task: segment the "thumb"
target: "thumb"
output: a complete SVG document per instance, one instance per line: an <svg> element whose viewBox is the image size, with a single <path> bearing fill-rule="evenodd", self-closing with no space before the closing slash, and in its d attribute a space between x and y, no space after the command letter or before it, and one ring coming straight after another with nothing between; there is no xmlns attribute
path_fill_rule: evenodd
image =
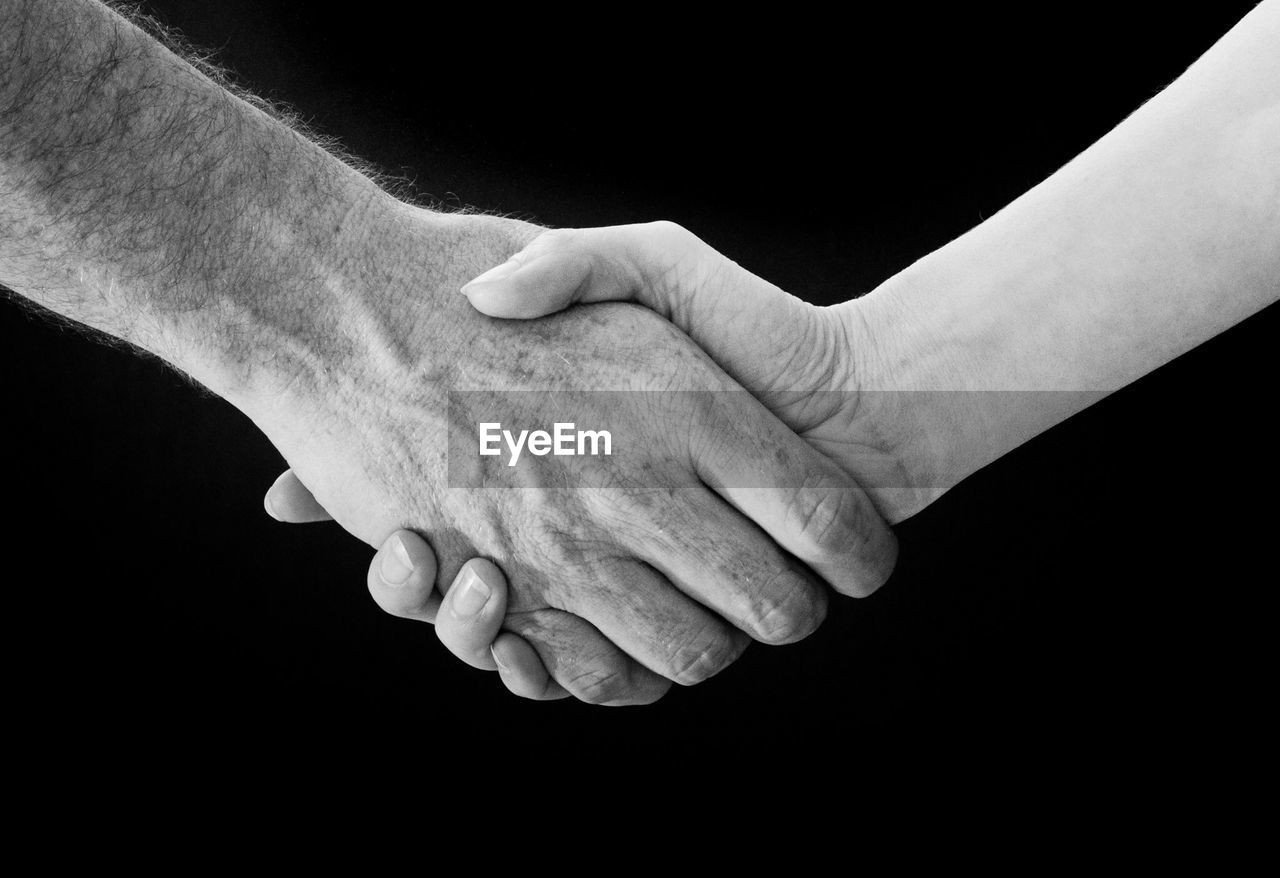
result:
<svg viewBox="0 0 1280 878"><path fill-rule="evenodd" d="M663 271L659 263L674 262L680 254L653 245L650 228L667 224L652 224L591 229L567 229L546 231L506 262L483 273L461 288L474 308L489 316L512 319L531 319L554 313L576 304L610 301L634 301L666 315L668 305L661 289L649 281L649 275ZM691 242L679 241L683 248Z"/></svg>
<svg viewBox="0 0 1280 878"><path fill-rule="evenodd" d="M676 223L662 221L645 224L545 232L505 263L481 275L461 289L476 309L493 317L529 319L560 311L574 304L608 301L631 301L650 308L683 330L734 379L751 391L770 388L807 390L820 385L825 363L814 359L831 346L822 344L824 326L830 322L817 309L737 265ZM797 359L797 351L809 352Z"/></svg>
<svg viewBox="0 0 1280 878"><path fill-rule="evenodd" d="M277 478L264 497L264 506L269 515L279 521L287 523L304 523L333 520L331 516L322 506L290 468Z"/></svg>

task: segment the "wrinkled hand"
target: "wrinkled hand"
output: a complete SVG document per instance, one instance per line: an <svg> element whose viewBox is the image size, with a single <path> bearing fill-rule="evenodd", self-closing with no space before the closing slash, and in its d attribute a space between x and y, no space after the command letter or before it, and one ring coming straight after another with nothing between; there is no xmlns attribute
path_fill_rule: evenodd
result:
<svg viewBox="0 0 1280 878"><path fill-rule="evenodd" d="M506 262L471 281L463 290L476 309L495 318L533 319L561 311L573 305L612 301L632 301L653 309L687 333L713 360L784 423L860 482L889 521L901 521L937 498L941 479L920 477L929 468L928 443L910 409L924 397L880 390L893 383L884 375L888 366L876 359L882 339L865 326L856 300L832 307L813 306L737 265L683 228L667 221L646 224L546 231ZM877 327L880 333L898 331L898 327Z"/></svg>
<svg viewBox="0 0 1280 878"><path fill-rule="evenodd" d="M575 310L531 326L482 318L455 292L470 275L515 250L506 239L476 251L473 234L443 275L393 277L387 294L393 311L378 349L316 382L297 382L256 419L321 505L348 530L375 546L402 528L425 534L438 555L444 582L474 556L491 558L511 579L505 627L526 639L555 682L580 699L602 703L646 702L660 696L670 684L702 681L736 659L750 636L769 643L789 642L810 633L825 613L825 592L795 556L844 594L866 594L883 582L892 568L896 544L867 498L839 467L796 436L746 393L687 393L739 389L686 336L651 312L619 305ZM499 407L503 424L546 428L546 411L560 393L591 390L647 391L578 397L582 422L608 423L629 451L602 464L524 456L517 471L522 487L508 487L506 473L468 464L466 485L453 484L447 448L473 444L477 424L450 402L450 389ZM409 306L426 299L435 309Z"/></svg>

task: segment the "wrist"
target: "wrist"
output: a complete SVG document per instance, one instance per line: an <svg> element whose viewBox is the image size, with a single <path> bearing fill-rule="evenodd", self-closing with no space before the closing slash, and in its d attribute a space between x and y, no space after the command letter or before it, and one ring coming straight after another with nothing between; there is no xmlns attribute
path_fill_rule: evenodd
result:
<svg viewBox="0 0 1280 878"><path fill-rule="evenodd" d="M1003 317L991 304L1000 298L987 292L1014 282L958 271L954 244L900 272L867 295L835 307L851 333L860 430L885 437L885 443L901 465L905 484L906 514L916 511L1013 446L1006 447L1008 381L1003 371L1003 359L1017 335L1001 325Z"/></svg>
<svg viewBox="0 0 1280 878"><path fill-rule="evenodd" d="M871 293L831 308L845 333L849 358L842 387L853 392L856 402L847 432L861 442L868 440L894 462L891 475L872 488L882 511L892 522L906 518L928 505L956 480L944 475L954 469L955 425L946 417L937 394L929 389L932 375L946 375L950 368L943 367L943 350L923 342L926 334L919 318L908 319L910 311L902 289L910 280L900 275Z"/></svg>
<svg viewBox="0 0 1280 878"><path fill-rule="evenodd" d="M204 307L174 314L155 337L154 351L247 413L293 385L311 385L325 378L339 379L345 361L358 358L370 342L368 282L367 245L384 228L390 207L372 190L348 191L328 204L302 206L291 216L265 212L239 234L246 245L222 263L227 267L216 276L201 279L206 287Z"/></svg>
<svg viewBox="0 0 1280 878"><path fill-rule="evenodd" d="M320 248L308 248L293 275L297 279L279 291L280 305L239 314L250 323L249 350L232 351L227 359L215 358L216 377L208 384L264 428L284 411L310 415L319 400L348 398L375 382L446 382L453 367L460 319L475 317L458 291L464 282L522 249L540 229L527 223L489 216L435 213L379 194L349 211L343 222L325 226L334 232Z"/></svg>
<svg viewBox="0 0 1280 878"><path fill-rule="evenodd" d="M1088 354L1077 349L1062 314L1062 289L1070 284L1060 260L1037 250L1033 239L1018 247L992 220L919 261L864 298L848 303L873 341L864 363L863 395L875 417L899 419L900 453L914 484L935 492L935 497L1009 451L1105 395L1106 387L1091 387L1076 363Z"/></svg>

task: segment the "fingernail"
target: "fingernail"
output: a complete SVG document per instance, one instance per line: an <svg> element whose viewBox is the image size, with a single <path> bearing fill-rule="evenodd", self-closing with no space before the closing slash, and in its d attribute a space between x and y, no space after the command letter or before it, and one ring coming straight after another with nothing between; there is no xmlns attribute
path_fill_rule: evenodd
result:
<svg viewBox="0 0 1280 878"><path fill-rule="evenodd" d="M413 563L402 541L398 535L392 535L384 545L380 565L380 574L385 583L392 586L401 586L407 581L413 570Z"/></svg>
<svg viewBox="0 0 1280 878"><path fill-rule="evenodd" d="M520 266L514 258L483 273L464 285L461 289L464 295L470 286L501 280L514 273Z"/></svg>
<svg viewBox="0 0 1280 878"><path fill-rule="evenodd" d="M495 647L491 644L490 649L492 657L500 672L507 673L511 670L504 664L503 664L498 655Z"/></svg>
<svg viewBox="0 0 1280 878"><path fill-rule="evenodd" d="M281 520L280 519L279 515L276 513L273 502L271 493L269 490L264 496L264 508L268 515L277 521Z"/></svg>
<svg viewBox="0 0 1280 878"><path fill-rule="evenodd" d="M452 606L455 615L461 618L468 618L476 615L485 605L491 594L491 589L471 566L465 566L460 572L456 583Z"/></svg>

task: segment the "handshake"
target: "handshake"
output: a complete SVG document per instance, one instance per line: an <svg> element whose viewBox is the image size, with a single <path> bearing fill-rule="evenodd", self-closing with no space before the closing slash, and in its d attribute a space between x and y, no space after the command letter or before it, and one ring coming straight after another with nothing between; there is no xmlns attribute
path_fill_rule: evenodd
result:
<svg viewBox="0 0 1280 878"><path fill-rule="evenodd" d="M97 0L15 0L0 6L0 282L32 303L154 353L229 401L263 430L291 466L266 495L267 510L284 522L332 519L377 550L367 583L379 606L402 617L432 622L448 649L525 697L625 704L653 702L674 684L698 684L730 665L751 642L790 644L821 625L830 595L868 596L891 576L897 549L890 527L1003 453L1264 307L1280 295L1280 0L1262 2L1178 79L1087 150L989 219L858 298L817 308L757 277L672 223L552 232L506 218L429 212L398 200L254 99Z"/></svg>
<svg viewBox="0 0 1280 878"><path fill-rule="evenodd" d="M405 221L456 227L463 241L487 225L535 238L512 257L464 284L475 259L455 260L436 282L435 306L415 316L411 287L376 342L341 381L296 380L254 416L293 466L267 493L267 511L284 522L335 518L351 532L381 547L368 572L369 589L383 610L434 624L442 641L468 665L498 671L511 692L533 698L574 697L597 704L636 704L657 700L671 685L700 683L731 664L752 640L781 645L805 637L823 621L829 593L867 596L889 578L897 553L889 522L904 518L933 497L918 425L882 404L895 394L859 393L877 360L875 339L857 301L835 308L815 308L754 276L673 223L538 232L498 220L419 213ZM569 406L576 426L609 429L515 437L498 426L547 424L547 414Z"/></svg>

